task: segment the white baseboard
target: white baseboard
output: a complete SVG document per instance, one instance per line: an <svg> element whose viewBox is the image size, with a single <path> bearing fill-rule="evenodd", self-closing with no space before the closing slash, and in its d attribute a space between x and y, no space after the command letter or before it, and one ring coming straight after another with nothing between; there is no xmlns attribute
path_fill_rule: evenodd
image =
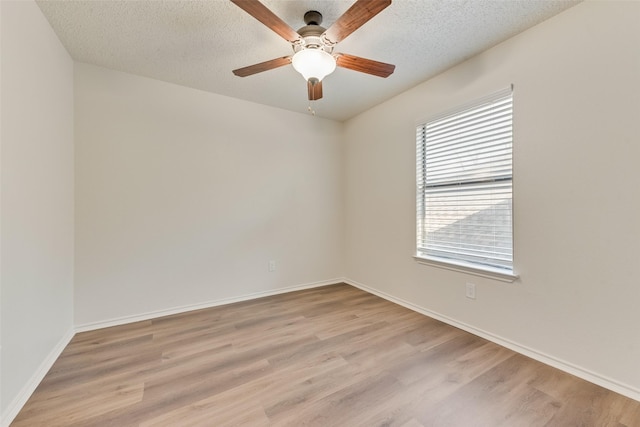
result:
<svg viewBox="0 0 640 427"><path fill-rule="evenodd" d="M620 394L640 402L640 390L636 388L583 368L576 365L504 338L441 314L424 308L399 298L393 296L352 280L345 278L343 281L348 284L419 313L438 320L488 340L538 361Z"/></svg>
<svg viewBox="0 0 640 427"><path fill-rule="evenodd" d="M69 343L75 334L73 328L68 331L64 335L46 357L32 376L8 406L2 415L0 425L3 427L8 427L34 392L44 377L65 348Z"/></svg>
<svg viewBox="0 0 640 427"><path fill-rule="evenodd" d="M110 319L108 320L77 325L75 329L76 333L89 331L141 321L207 308L260 298L279 294L325 286L338 283L344 282L344 278L339 278L331 280L322 281L257 292L234 297L224 298L200 303L181 306L134 315Z"/></svg>
<svg viewBox="0 0 640 427"><path fill-rule="evenodd" d="M640 401L640 390L562 360L451 318L429 310L347 278L336 278L336 279L293 286L258 292L196 304L189 305L97 322L76 326L75 330L69 330L62 338L41 364L37 370L15 399L11 402L1 417L0 426L8 427L30 397L53 364L77 332L87 331L139 321L206 308L238 302L295 291L320 287L340 283L345 283L432 318L436 319L503 346L524 355L635 400Z"/></svg>

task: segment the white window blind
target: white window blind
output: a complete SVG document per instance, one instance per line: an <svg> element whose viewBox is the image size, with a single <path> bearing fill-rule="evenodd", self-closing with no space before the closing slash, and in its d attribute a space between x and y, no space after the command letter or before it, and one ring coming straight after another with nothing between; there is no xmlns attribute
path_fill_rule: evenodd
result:
<svg viewBox="0 0 640 427"><path fill-rule="evenodd" d="M417 149L417 256L466 265L503 270L507 272L513 272L512 201L512 90L509 88L458 110L435 118L417 127L416 137Z"/></svg>

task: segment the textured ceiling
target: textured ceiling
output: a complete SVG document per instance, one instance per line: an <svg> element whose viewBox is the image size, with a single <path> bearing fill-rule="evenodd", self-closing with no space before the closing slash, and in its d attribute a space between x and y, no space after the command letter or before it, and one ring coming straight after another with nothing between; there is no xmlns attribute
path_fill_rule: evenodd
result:
<svg viewBox="0 0 640 427"><path fill-rule="evenodd" d="M308 105L305 81L290 65L244 78L234 76L230 70L291 54L291 47L287 42L228 0L190 1L62 1L42 0L37 3L74 60L298 112L307 112ZM576 4L575 0L394 0L391 5L339 44L334 50L397 65L395 73L385 79L340 68L323 80L324 98L312 103L317 115L338 120L345 120L428 79L454 65ZM324 16L323 26L328 27L353 4L353 0L302 0L298 1L262 0L263 4L296 30L303 26L302 17L307 10L319 10Z"/></svg>

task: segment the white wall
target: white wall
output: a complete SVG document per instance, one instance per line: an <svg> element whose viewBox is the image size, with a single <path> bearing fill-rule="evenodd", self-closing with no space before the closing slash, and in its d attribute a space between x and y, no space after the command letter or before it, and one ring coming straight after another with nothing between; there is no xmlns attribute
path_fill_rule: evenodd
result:
<svg viewBox="0 0 640 427"><path fill-rule="evenodd" d="M4 425L24 402L54 358L71 337L73 326L73 252L74 230L73 135L73 63L35 3L2 1L0 5L2 45L1 86L1 266L1 382L2 400L0 408Z"/></svg>
<svg viewBox="0 0 640 427"><path fill-rule="evenodd" d="M76 206L76 274L75 301L76 325L86 327L156 314L187 306L200 305L297 286L327 282L343 277L342 124L332 121L255 104L84 64L75 64ZM268 272L268 260L276 260L276 272Z"/></svg>
<svg viewBox="0 0 640 427"><path fill-rule="evenodd" d="M347 276L354 282L502 341L539 356L640 399L640 309L640 167L640 49L640 2L585 2L365 113L346 123L346 235ZM423 119L514 84L514 188L515 268L522 280L509 284L418 264L412 258L415 246L415 125ZM465 299L465 282L477 283L477 301Z"/></svg>

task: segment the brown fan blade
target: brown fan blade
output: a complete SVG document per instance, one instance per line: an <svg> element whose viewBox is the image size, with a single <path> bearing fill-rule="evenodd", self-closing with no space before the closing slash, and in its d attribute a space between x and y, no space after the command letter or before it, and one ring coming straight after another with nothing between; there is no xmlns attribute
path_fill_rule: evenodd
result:
<svg viewBox="0 0 640 427"><path fill-rule="evenodd" d="M232 71L236 76L243 77L266 71L283 66L287 65L291 63L291 55L286 57L278 58L249 66L234 70Z"/></svg>
<svg viewBox="0 0 640 427"><path fill-rule="evenodd" d="M308 82L308 99L311 101L321 99L323 95L322 86L322 81L318 81L311 78Z"/></svg>
<svg viewBox="0 0 640 427"><path fill-rule="evenodd" d="M324 35L325 39L334 44L340 42L372 18L391 4L391 0L357 0L338 20L325 31Z"/></svg>
<svg viewBox="0 0 640 427"><path fill-rule="evenodd" d="M336 57L336 65L345 68L385 78L392 74L395 69L395 65L372 60L348 54L339 53L335 55Z"/></svg>
<svg viewBox="0 0 640 427"><path fill-rule="evenodd" d="M300 39L300 35L292 28L272 12L265 6L257 0L230 0L235 4L259 21L286 40L292 43Z"/></svg>

